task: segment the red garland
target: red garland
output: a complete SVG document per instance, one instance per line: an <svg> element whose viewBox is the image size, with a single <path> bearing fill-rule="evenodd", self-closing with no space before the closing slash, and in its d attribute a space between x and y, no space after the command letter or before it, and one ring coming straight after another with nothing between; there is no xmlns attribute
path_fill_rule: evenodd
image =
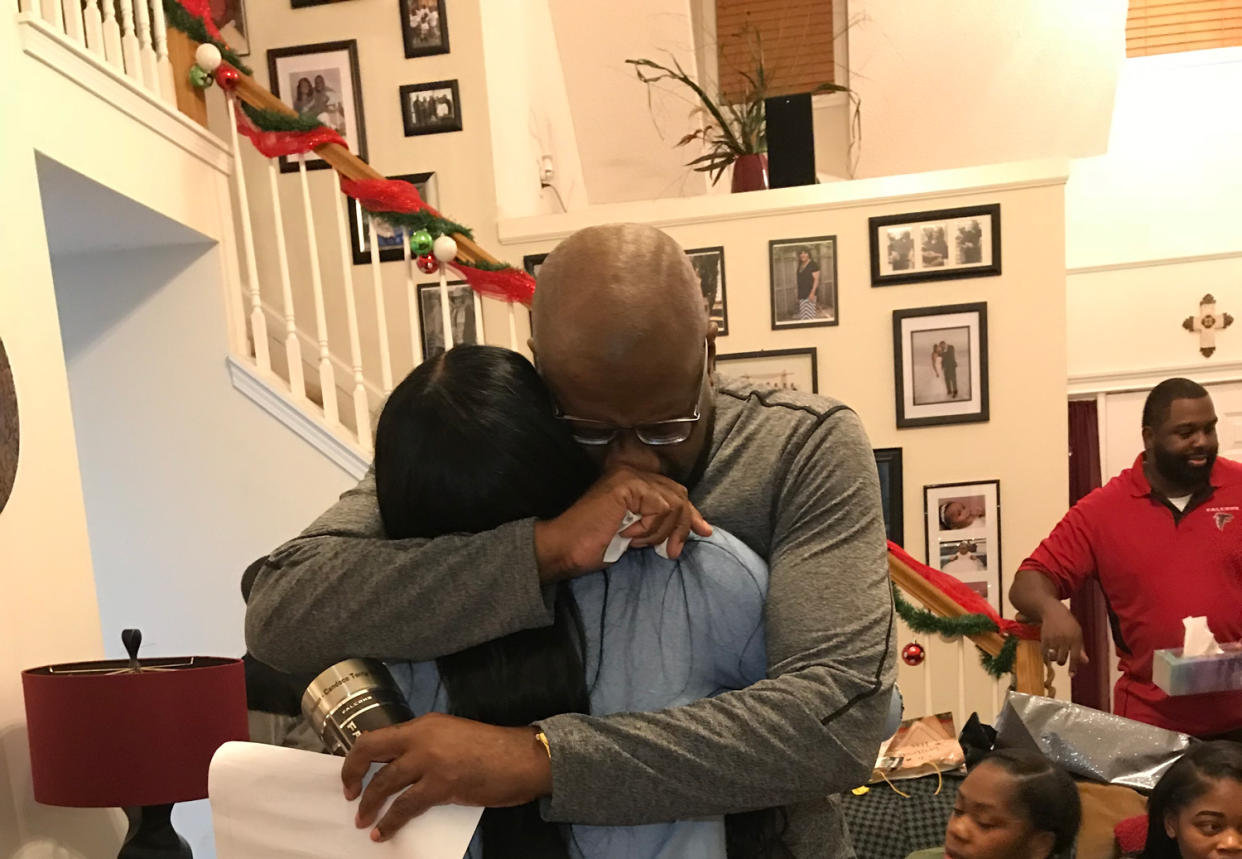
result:
<svg viewBox="0 0 1242 859"><path fill-rule="evenodd" d="M435 217L443 217L436 210L424 201L412 183L400 180L378 179L350 180L341 175L340 180L341 190L348 196L356 200L367 210L373 212L395 212L407 214L425 211Z"/></svg>
<svg viewBox="0 0 1242 859"><path fill-rule="evenodd" d="M324 144L335 143L347 148L346 142L335 130L327 126L321 126L306 132L292 131L273 132L260 129L247 117L237 103L235 107L237 127L265 157L270 158L287 155L294 155L309 152Z"/></svg>
<svg viewBox="0 0 1242 859"><path fill-rule="evenodd" d="M535 290L535 279L525 271L509 267L498 270L488 270L471 267L454 261L448 264L460 273L471 287L481 295L519 303L529 307Z"/></svg>
<svg viewBox="0 0 1242 859"><path fill-rule="evenodd" d="M990 603L962 582L954 577L920 562L913 558L894 542L888 541L888 552L904 563L938 589L950 597L959 606L969 613L986 615L995 622L1003 635L1014 635L1025 640L1040 640L1040 630L1038 626L1028 625L1000 617Z"/></svg>
<svg viewBox="0 0 1242 859"><path fill-rule="evenodd" d="M177 0L175 1L191 15L201 20L209 35L215 40L223 41L221 34L212 17L210 10L210 0Z"/></svg>

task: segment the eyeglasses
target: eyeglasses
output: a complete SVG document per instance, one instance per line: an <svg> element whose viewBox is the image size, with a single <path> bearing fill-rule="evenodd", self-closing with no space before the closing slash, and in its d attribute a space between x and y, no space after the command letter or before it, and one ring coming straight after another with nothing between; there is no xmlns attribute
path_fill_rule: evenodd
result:
<svg viewBox="0 0 1242 859"><path fill-rule="evenodd" d="M623 431L632 430L641 443L651 446L664 446L684 443L692 433L695 424L701 417L700 407L708 379L709 357L707 342L704 340L704 362L698 393L692 415L668 420L630 426L619 426L600 421L567 415L554 405L554 417L569 424L572 436L578 443L589 446L600 446L609 444Z"/></svg>

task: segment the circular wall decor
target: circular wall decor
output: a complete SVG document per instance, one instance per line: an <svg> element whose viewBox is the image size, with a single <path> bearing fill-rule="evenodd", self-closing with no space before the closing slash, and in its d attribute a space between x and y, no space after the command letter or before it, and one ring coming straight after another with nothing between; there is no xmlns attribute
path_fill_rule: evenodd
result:
<svg viewBox="0 0 1242 859"><path fill-rule="evenodd" d="M19 434L16 391L14 385L12 370L2 341L0 341L0 511L3 511L12 490L16 474L19 448Z"/></svg>

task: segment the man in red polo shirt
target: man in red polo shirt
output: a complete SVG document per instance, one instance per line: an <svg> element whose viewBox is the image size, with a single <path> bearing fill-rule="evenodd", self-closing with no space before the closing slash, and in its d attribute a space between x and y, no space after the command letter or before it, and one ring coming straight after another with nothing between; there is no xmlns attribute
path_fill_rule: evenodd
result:
<svg viewBox="0 0 1242 859"><path fill-rule="evenodd" d="M1200 737L1242 733L1242 691L1169 697L1151 682L1154 650L1181 647L1186 616L1205 616L1218 642L1242 641L1242 464L1217 458L1216 413L1205 388L1187 379L1169 379L1154 387L1145 402L1142 424L1144 451L1129 468L1075 504L1031 556L1021 564L1009 595L1014 605L1026 617L1042 624L1042 642L1047 660L1070 665L1071 674L1086 661L1081 628L1062 602L1089 577L1096 576L1106 597L1121 671L1114 693L1115 714Z"/></svg>

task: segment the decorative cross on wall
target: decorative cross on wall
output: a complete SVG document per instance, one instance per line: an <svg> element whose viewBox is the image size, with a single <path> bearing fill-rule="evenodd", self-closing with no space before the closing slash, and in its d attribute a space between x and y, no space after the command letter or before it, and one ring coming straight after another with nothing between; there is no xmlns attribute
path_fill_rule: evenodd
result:
<svg viewBox="0 0 1242 859"><path fill-rule="evenodd" d="M1218 313L1216 309L1216 299L1210 294L1206 294L1200 302L1198 315L1187 317L1182 323L1182 327L1191 332L1198 332L1200 336L1200 352L1205 357L1209 357L1215 352L1215 332L1229 327L1235 321L1229 313Z"/></svg>

